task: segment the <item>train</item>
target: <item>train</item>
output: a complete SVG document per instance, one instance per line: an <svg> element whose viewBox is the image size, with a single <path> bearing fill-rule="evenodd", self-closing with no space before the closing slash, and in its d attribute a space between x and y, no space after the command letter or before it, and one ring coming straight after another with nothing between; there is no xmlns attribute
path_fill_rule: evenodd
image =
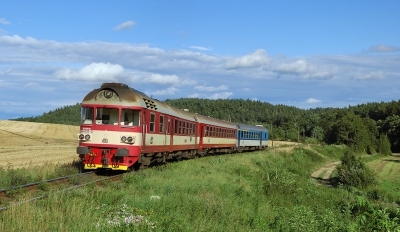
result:
<svg viewBox="0 0 400 232"><path fill-rule="evenodd" d="M87 94L81 102L81 120L80 131L78 135L79 144L77 152L85 170L114 170L125 171L133 169L142 169L154 164L210 155L228 154L246 151L262 150L268 148L268 130L261 125L249 125L230 122L191 112L186 109L179 109L163 102L151 98L141 92L122 83L103 83L100 88L95 89Z"/></svg>

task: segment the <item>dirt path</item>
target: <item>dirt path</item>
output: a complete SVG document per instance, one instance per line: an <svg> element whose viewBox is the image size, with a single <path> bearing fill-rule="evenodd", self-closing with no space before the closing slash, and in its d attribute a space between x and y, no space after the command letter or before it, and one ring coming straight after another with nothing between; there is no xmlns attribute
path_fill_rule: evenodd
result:
<svg viewBox="0 0 400 232"><path fill-rule="evenodd" d="M333 172L340 163L340 161L335 161L337 162L330 163L324 166L318 170L313 173L312 174L311 176L316 179L320 179L326 181L327 181L330 179ZM323 176L320 175L324 174L323 175Z"/></svg>

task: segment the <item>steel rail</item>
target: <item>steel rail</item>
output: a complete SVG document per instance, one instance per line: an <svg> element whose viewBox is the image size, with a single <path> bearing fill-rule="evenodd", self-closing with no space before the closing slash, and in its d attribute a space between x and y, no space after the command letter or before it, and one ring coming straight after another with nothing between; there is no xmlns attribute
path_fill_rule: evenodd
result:
<svg viewBox="0 0 400 232"><path fill-rule="evenodd" d="M67 179L71 178L75 176L83 176L89 174L95 173L95 171L91 171L93 172L88 172L76 174L73 175L60 177L52 179L36 182L34 182L18 186L14 186L8 189L0 189L0 193L4 193L8 191L17 189L21 188L25 188L35 186L40 184L44 182L52 182Z"/></svg>
<svg viewBox="0 0 400 232"><path fill-rule="evenodd" d="M116 178L120 178L124 173L116 175L115 175L92 181L82 184L70 187L53 192L50 192L56 194L63 192L66 192L75 189L80 188L86 186L90 184L96 183L107 180ZM46 194L39 196L23 201L14 203L4 207L0 207L0 212L10 208L16 206L26 203L31 202L48 197L49 196L49 192L48 194ZM67 177L63 177L54 179L51 179L51 181L59 180L61 179L65 179L69 177L77 176L78 174L76 175L72 175ZM31 186L33 185L27 184L27 186ZM35 182L36 183L31 183L33 184L37 183ZM94 172L89 172L92 173Z"/></svg>

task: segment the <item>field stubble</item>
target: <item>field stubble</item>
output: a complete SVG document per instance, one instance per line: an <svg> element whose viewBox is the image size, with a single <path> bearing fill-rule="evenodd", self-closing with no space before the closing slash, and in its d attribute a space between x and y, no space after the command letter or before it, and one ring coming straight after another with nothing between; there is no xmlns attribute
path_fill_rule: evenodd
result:
<svg viewBox="0 0 400 232"><path fill-rule="evenodd" d="M79 126L40 123L13 121L0 120L0 167L21 167L41 165L48 163L70 163L77 158L76 151L76 147L78 144L76 136L79 132Z"/></svg>

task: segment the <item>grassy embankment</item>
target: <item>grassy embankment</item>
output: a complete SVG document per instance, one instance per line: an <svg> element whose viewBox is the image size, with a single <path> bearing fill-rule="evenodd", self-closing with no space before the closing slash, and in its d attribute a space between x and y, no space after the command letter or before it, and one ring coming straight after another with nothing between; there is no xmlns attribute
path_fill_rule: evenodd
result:
<svg viewBox="0 0 400 232"><path fill-rule="evenodd" d="M109 182L101 186L94 185L64 193L50 194L48 199L16 206L0 214L0 231L7 231L132 231L152 230L157 231L298 231L356 231L377 228L378 223L393 227L393 221L388 218L390 212L394 215L397 205L393 203L387 207L394 200L382 197L386 192L375 189L363 190L346 189L342 187L334 188L316 184L314 179L310 178L311 173L326 163L339 160L344 148L336 146L315 147L311 148L300 147L293 150L269 149L265 151L210 157L173 163L126 175L122 181ZM381 215L371 215L379 210L379 205L375 210L365 207L372 205L373 200L368 198L372 193L380 195L374 199L386 199L379 204L388 208L380 211ZM10 171L2 169L1 178ZM400 197L394 196L398 202ZM32 174L36 178L40 175Z"/></svg>

